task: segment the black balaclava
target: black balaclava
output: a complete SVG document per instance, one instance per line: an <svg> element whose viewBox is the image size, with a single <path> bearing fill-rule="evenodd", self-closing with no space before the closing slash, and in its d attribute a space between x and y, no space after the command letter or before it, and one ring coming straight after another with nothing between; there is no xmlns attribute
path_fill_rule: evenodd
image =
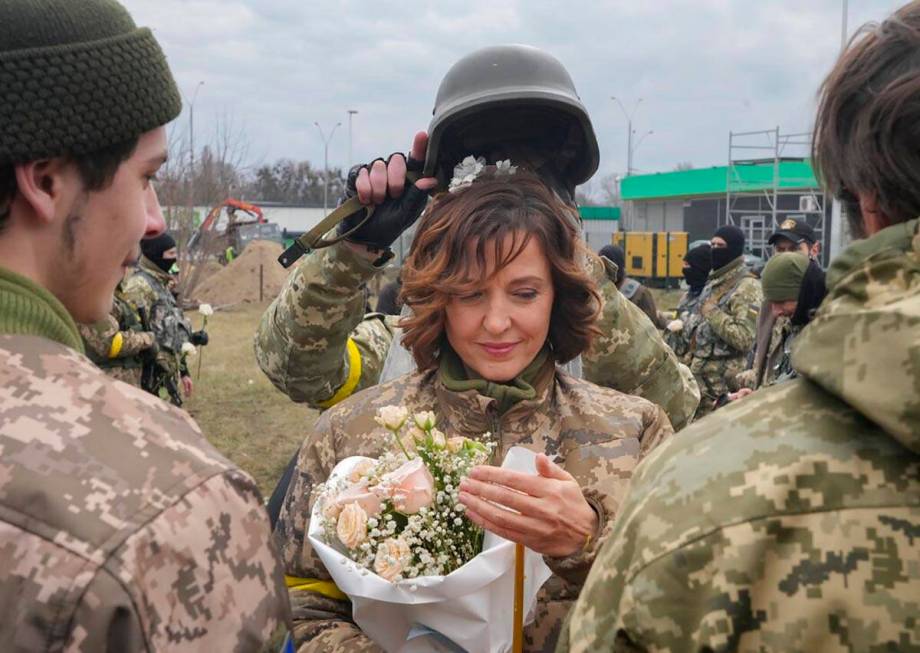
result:
<svg viewBox="0 0 920 653"><path fill-rule="evenodd" d="M708 244L704 244L693 248L684 256L684 261L690 266L683 268L683 275L689 286L692 295L698 295L702 290L705 285L712 267L712 247Z"/></svg>
<svg viewBox="0 0 920 653"><path fill-rule="evenodd" d="M176 241L167 233L165 232L160 235L153 238L145 239L141 241L141 249L145 257L166 273L169 273L171 268L176 262L176 258L171 258L167 259L163 258L163 253L170 249L176 247Z"/></svg>
<svg viewBox="0 0 920 653"><path fill-rule="evenodd" d="M619 285L625 277L625 252L620 246L609 244L611 245L606 245L599 251L599 255L608 259L617 265L618 270L617 274L616 283Z"/></svg>
<svg viewBox="0 0 920 653"><path fill-rule="evenodd" d="M794 326L805 326L810 322L827 293L825 282L825 272L814 260L810 260L803 279L797 302L796 309L790 321Z"/></svg>
<svg viewBox="0 0 920 653"><path fill-rule="evenodd" d="M745 239L743 231L735 225L725 225L716 230L712 237L721 237L726 243L728 247L722 248L712 248L712 262L713 270L718 270L736 259L743 254Z"/></svg>

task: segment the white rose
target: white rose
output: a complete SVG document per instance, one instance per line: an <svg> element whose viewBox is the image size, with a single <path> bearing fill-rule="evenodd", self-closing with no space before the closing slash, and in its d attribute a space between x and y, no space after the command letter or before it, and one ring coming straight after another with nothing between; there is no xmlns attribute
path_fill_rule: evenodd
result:
<svg viewBox="0 0 920 653"><path fill-rule="evenodd" d="M181 353L184 355L195 355L196 351L196 347L190 342L184 342L181 347Z"/></svg>
<svg viewBox="0 0 920 653"><path fill-rule="evenodd" d="M340 541L349 549L354 549L367 539L367 515L363 508L356 503L350 503L344 507L339 515L336 530L337 535Z"/></svg>
<svg viewBox="0 0 920 653"><path fill-rule="evenodd" d="M388 539L379 546L375 557L374 568L375 572L383 578L389 581L393 581L411 561L411 552L409 546L402 537Z"/></svg>
<svg viewBox="0 0 920 653"><path fill-rule="evenodd" d="M202 315L206 317L213 315L213 309L210 304L204 303L206 304L200 304L198 308L198 312Z"/></svg>
<svg viewBox="0 0 920 653"><path fill-rule="evenodd" d="M667 328L670 332L675 333L683 330L684 326L683 321L679 319L675 319L668 323Z"/></svg>
<svg viewBox="0 0 920 653"><path fill-rule="evenodd" d="M406 408L398 406L385 406L378 410L375 420L377 423L391 431L397 431L404 425L408 418L408 412Z"/></svg>
<svg viewBox="0 0 920 653"><path fill-rule="evenodd" d="M416 426L423 431L427 431L433 429L436 423L436 417L433 411L422 411L414 415L414 421Z"/></svg>

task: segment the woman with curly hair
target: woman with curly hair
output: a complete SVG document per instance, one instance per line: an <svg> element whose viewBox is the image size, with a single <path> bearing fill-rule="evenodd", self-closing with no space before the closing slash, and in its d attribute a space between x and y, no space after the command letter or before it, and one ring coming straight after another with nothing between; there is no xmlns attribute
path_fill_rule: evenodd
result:
<svg viewBox="0 0 920 653"><path fill-rule="evenodd" d="M355 455L378 457L388 445L387 432L373 421L378 408L397 403L410 411L433 410L445 435L491 440L498 464L511 446L523 446L538 453L536 475L526 475L489 466L478 467L461 486L461 495L468 517L479 526L542 554L553 575L539 594L535 620L525 631L526 651L552 651L565 615L578 593L599 546L605 541L636 464L672 430L662 410L648 401L595 385L567 374L558 367L590 348L602 302L593 282L585 272L582 257L591 256L578 235L576 217L535 175L503 167L438 197L424 214L404 269L401 298L413 311L402 323L404 344L411 351L419 371L359 393L324 413L302 448L274 537L289 576L327 581L330 577L308 540L312 487L325 480L339 460ZM351 620L351 604L331 591L291 590L298 651L366 651L378 648Z"/></svg>

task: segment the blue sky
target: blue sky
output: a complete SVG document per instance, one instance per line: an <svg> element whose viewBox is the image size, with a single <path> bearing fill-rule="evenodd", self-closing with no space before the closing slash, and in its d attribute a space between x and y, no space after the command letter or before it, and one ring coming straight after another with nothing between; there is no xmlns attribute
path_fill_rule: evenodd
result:
<svg viewBox="0 0 920 653"><path fill-rule="evenodd" d="M634 167L641 171L671 170L680 161L698 166L725 165L729 131L781 128L786 132L808 130L814 114L816 89L840 51L842 0L662 0L658 2L610 1L477 0L406 3L376 3L347 0L123 0L138 23L153 28L169 59L183 93L190 96L202 80L195 104L195 139L199 146L213 137L217 115L231 116L236 127L245 131L250 165L285 157L322 164L323 144L314 121L328 131L337 121L342 123L330 145L330 164L345 166L348 158L347 109L358 110L353 123L353 155L356 162L408 147L416 130L427 128L438 82L453 62L475 48L498 43L527 43L550 51L567 66L591 115L602 149L599 176L625 170L626 119L610 96L619 96L630 110L641 97L633 125L639 136L652 129L636 152ZM884 0L849 0L849 32L867 20L881 20L902 3ZM187 135L188 114L185 110L173 130L179 140Z"/></svg>

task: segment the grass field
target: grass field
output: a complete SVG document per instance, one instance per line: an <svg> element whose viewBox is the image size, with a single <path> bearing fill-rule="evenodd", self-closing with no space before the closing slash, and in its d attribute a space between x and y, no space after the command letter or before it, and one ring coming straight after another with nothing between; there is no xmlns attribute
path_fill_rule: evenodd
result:
<svg viewBox="0 0 920 653"><path fill-rule="evenodd" d="M256 479L265 496L269 495L288 460L299 447L317 417L317 412L301 404L295 404L273 386L258 367L253 354L252 339L267 304L244 304L216 313L208 319L209 345L204 347L200 380L197 375L198 363L197 356L189 361L195 387L192 396L184 406L196 420L209 441L219 450ZM190 316L196 328L200 328L203 316L191 311Z"/></svg>

